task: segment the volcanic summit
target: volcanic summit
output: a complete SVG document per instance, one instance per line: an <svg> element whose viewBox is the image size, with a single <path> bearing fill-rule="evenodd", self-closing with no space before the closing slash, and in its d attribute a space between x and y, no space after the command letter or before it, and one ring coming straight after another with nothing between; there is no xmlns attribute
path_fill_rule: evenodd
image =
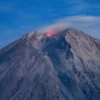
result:
<svg viewBox="0 0 100 100"><path fill-rule="evenodd" d="M100 100L100 40L89 36L83 32L80 31L76 29L70 28L69 28L55 34L55 33L50 32L42 34L38 34L38 33L34 31L26 35L0 50L0 100Z"/></svg>

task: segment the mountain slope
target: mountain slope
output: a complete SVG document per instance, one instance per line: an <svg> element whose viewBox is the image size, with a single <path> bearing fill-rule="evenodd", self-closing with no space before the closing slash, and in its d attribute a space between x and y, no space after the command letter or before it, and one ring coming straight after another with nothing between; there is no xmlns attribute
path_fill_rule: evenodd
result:
<svg viewBox="0 0 100 100"><path fill-rule="evenodd" d="M45 34L39 35L38 33L34 32L27 34L13 43L1 50L0 51L0 100L100 100L100 40L97 40L75 29L70 28L58 33L51 36L49 36Z"/></svg>

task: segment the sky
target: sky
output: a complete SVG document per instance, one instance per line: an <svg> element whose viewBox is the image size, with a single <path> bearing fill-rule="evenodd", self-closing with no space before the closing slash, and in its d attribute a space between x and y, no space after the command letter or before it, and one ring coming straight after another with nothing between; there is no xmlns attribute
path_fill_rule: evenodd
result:
<svg viewBox="0 0 100 100"><path fill-rule="evenodd" d="M52 27L73 27L78 29L94 37L99 38L100 38L100 0L0 0L0 48L2 48L15 40L25 34L34 30L41 32Z"/></svg>

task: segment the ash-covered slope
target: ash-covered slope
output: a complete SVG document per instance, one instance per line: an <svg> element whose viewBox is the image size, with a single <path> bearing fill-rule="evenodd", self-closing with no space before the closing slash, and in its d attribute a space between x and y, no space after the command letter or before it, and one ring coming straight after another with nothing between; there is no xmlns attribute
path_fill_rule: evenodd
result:
<svg viewBox="0 0 100 100"><path fill-rule="evenodd" d="M82 32L79 31L74 29L67 29L57 34L55 34L51 36L44 35L40 35L35 32L33 32L24 36L8 46L1 50L0 51L0 100L100 100L100 40L95 39L90 37Z"/></svg>

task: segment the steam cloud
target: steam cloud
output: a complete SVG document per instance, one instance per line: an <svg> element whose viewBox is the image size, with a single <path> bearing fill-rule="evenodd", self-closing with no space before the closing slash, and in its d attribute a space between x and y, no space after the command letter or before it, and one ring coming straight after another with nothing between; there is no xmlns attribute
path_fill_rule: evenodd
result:
<svg viewBox="0 0 100 100"><path fill-rule="evenodd" d="M96 37L100 37L99 31L100 31L99 27L100 25L100 17L92 16L87 16L83 15L85 16L75 16L67 17L56 20L55 20L53 24L44 26L39 28L39 31L41 31L45 33L48 32L54 34L67 28L72 27L73 27L85 32L86 33L87 33L92 36Z"/></svg>

